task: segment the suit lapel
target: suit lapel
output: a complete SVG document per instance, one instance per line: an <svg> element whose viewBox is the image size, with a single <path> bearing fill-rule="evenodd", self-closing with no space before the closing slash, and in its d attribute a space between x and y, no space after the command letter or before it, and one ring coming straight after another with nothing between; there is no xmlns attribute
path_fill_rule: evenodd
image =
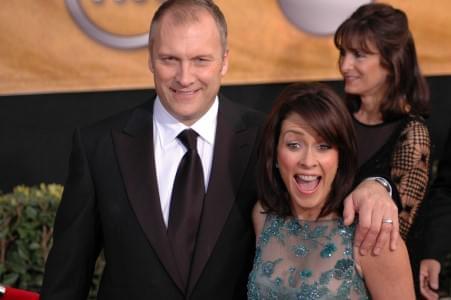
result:
<svg viewBox="0 0 451 300"><path fill-rule="evenodd" d="M177 269L166 233L166 228L162 216L155 170L153 139L153 121L152 117L153 109L153 101L134 111L132 116L126 126L121 132L113 131L113 139L120 167L130 203L137 218L148 240L157 254L160 260L178 287L183 291L182 281Z"/></svg>
<svg viewBox="0 0 451 300"><path fill-rule="evenodd" d="M192 267L188 290L188 296L192 292L211 254L236 199L237 191L246 168L257 134L257 128L247 128L242 119L237 109L233 108L233 104L226 100L221 98L219 107L217 129L215 141L213 163L207 192L205 200L197 242Z"/></svg>

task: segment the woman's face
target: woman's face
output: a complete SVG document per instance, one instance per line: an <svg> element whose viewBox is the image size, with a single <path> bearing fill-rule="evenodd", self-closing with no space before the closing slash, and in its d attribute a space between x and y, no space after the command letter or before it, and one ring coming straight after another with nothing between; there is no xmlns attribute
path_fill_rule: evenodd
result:
<svg viewBox="0 0 451 300"><path fill-rule="evenodd" d="M311 220L316 219L325 203L330 192L333 181L337 172L339 156L338 150L324 141L297 113L291 113L282 123L281 130L277 148L277 159L279 171L283 181L289 193L293 214L301 219Z"/></svg>
<svg viewBox="0 0 451 300"><path fill-rule="evenodd" d="M358 95L362 97L366 97L371 96L380 99L384 95L386 88L388 72L381 64L381 56L374 44L375 43L368 42L368 51L364 51L356 47L344 48L340 50L339 65L340 71L344 79L345 92L349 94Z"/></svg>

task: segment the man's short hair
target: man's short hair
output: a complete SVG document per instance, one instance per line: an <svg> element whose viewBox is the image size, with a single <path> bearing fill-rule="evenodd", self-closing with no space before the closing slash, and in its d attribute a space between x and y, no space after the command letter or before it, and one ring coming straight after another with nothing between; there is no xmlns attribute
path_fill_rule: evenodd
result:
<svg viewBox="0 0 451 300"><path fill-rule="evenodd" d="M216 23L220 36L222 46L224 51L227 49L227 24L224 15L218 6L211 0L167 0L162 3L155 13L152 19L149 32L149 48L153 39L155 29L161 19L166 13L171 13L176 24L186 24L186 23L198 20L198 13L201 11L207 11L212 16Z"/></svg>

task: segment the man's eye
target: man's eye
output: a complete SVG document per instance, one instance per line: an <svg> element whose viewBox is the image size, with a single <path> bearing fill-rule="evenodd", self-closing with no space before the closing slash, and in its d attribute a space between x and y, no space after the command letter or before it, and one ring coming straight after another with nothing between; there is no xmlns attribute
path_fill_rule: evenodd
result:
<svg viewBox="0 0 451 300"><path fill-rule="evenodd" d="M203 57L199 57L195 59L195 62L198 64L204 64L210 61L209 60L209 59Z"/></svg>
<svg viewBox="0 0 451 300"><path fill-rule="evenodd" d="M167 57L163 57L160 59L164 62L171 62L175 61L175 57L169 56Z"/></svg>

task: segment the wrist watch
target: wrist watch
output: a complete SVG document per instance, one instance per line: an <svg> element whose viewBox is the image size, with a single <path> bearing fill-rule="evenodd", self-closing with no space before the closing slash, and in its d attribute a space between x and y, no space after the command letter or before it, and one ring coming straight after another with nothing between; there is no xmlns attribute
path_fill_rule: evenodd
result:
<svg viewBox="0 0 451 300"><path fill-rule="evenodd" d="M392 196L392 188L390 184L385 178L381 177L369 177L364 180L373 180L377 182L383 186L387 191L389 194L391 198Z"/></svg>

